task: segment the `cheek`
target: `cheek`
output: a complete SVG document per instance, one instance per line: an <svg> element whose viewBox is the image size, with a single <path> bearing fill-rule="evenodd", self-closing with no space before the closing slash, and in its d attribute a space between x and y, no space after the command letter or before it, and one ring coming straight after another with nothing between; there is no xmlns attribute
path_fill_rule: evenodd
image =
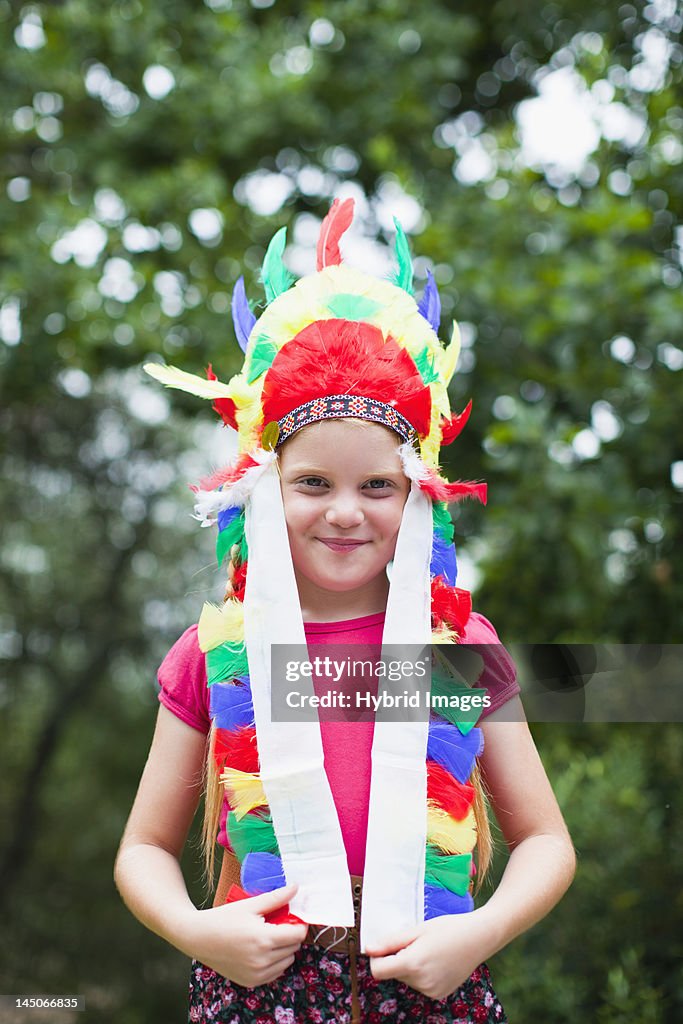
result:
<svg viewBox="0 0 683 1024"><path fill-rule="evenodd" d="M395 545L401 524L403 512L403 503L399 504L392 504L392 508L388 508L382 511L381 519L377 521L381 526L382 532L387 541Z"/></svg>
<svg viewBox="0 0 683 1024"><path fill-rule="evenodd" d="M283 501L286 525L289 531L295 533L302 530L316 519L317 511L315 504L303 496L295 494L288 496L283 496Z"/></svg>

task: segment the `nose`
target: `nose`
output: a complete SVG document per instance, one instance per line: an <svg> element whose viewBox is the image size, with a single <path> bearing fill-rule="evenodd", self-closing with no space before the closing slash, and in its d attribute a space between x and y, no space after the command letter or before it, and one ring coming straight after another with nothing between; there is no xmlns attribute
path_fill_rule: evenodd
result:
<svg viewBox="0 0 683 1024"><path fill-rule="evenodd" d="M361 525L365 517L357 496L349 494L337 494L331 500L325 512L325 520L329 525L344 529L352 528Z"/></svg>

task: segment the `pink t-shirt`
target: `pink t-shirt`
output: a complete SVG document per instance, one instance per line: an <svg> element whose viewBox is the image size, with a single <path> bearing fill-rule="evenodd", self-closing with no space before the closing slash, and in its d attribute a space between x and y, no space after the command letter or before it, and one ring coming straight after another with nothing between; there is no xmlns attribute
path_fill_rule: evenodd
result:
<svg viewBox="0 0 683 1024"><path fill-rule="evenodd" d="M364 867L371 771L371 752L374 729L373 721L326 721L322 715L320 725L325 767L336 808L345 845L350 873L362 875ZM210 729L209 698L204 655L198 646L197 625L192 625L180 638L166 656L158 672L160 702L182 721L206 734ZM481 717L491 714L519 692L514 663L500 642L491 622L477 613L471 613L462 639L462 643L496 645L487 651L484 674L477 685L487 688L491 703ZM328 644L350 644L381 645L385 613L341 622L304 624L308 646ZM219 844L230 847L225 828L228 805L224 803L218 839Z"/></svg>

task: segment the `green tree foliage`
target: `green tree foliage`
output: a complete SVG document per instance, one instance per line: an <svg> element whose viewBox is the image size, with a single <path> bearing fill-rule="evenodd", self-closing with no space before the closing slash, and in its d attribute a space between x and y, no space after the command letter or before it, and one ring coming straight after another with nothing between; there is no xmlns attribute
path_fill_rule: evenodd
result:
<svg viewBox="0 0 683 1024"><path fill-rule="evenodd" d="M681 8L677 0L600 5L579 0L414 5L402 0L140 2L27 4L0 2L3 114L0 160L6 197L0 206L0 419L3 441L0 560L0 708L3 736L0 782L0 897L5 925L0 990L84 991L102 1021L182 1019L183 961L131 920L112 893L110 866L149 740L154 704L151 677L166 647L221 588L207 532L194 530L186 488L224 458L207 410L180 394L171 403L139 372L142 361L157 356L196 373L209 362L226 379L241 363L229 318L230 291L241 272L254 305L264 302L258 273L269 237L286 223L292 271L308 270L318 224L334 194L345 190L358 197L359 225L349 247L378 238L372 262L387 262L397 212L412 240L418 291L432 268L442 291L444 339L457 317L465 342L451 396L455 408L476 400L471 423L446 456L451 476L489 480L489 508L463 507L456 512L456 540L477 570L477 606L492 618L505 640L677 642L681 600L681 253ZM499 957L499 986L516 1019L660 1021L680 1012L680 815L676 815L680 728L545 726L537 735L580 852L579 880L555 915ZM600 130L575 167L533 164L520 140L524 106L555 73L574 81ZM188 871L194 894L201 898L196 860L189 850ZM569 151L581 142L568 122Z"/></svg>

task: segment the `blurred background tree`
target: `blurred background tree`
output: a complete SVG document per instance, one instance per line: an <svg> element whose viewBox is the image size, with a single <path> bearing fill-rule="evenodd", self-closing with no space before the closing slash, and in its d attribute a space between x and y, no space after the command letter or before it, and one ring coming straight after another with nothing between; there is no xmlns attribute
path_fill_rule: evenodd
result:
<svg viewBox="0 0 683 1024"><path fill-rule="evenodd" d="M681 603L683 445L680 426L682 142L680 3L498 2L488 5L355 0L253 0L24 4L0 1L3 115L0 157L5 193L0 212L0 423L2 427L0 610L2 760L0 779L0 901L3 923L0 991L85 992L91 1017L126 1023L184 1018L185 962L131 919L113 892L109 871L145 756L154 717L153 673L166 648L222 588L207 532L194 530L186 486L223 459L221 431L191 397L165 395L143 378L139 364L153 355L197 373L210 361L224 378L241 362L229 319L230 291L241 271L256 305L263 301L257 274L268 240L283 223L289 227L286 259L297 275L311 270L318 225L334 195L356 197L358 224L345 242L348 260L373 271L390 271L394 213L412 237L418 291L431 268L442 290L444 338L456 316L465 341L451 396L456 409L475 398L472 422L449 454L451 474L489 480L490 505L455 510L462 579L506 641L677 642ZM571 893L550 919L495 959L498 984L512 1018L647 1022L674 1019L683 1005L681 922L680 726L545 726L536 733L580 852L579 876ZM193 893L201 900L197 851L189 849L186 866Z"/></svg>

